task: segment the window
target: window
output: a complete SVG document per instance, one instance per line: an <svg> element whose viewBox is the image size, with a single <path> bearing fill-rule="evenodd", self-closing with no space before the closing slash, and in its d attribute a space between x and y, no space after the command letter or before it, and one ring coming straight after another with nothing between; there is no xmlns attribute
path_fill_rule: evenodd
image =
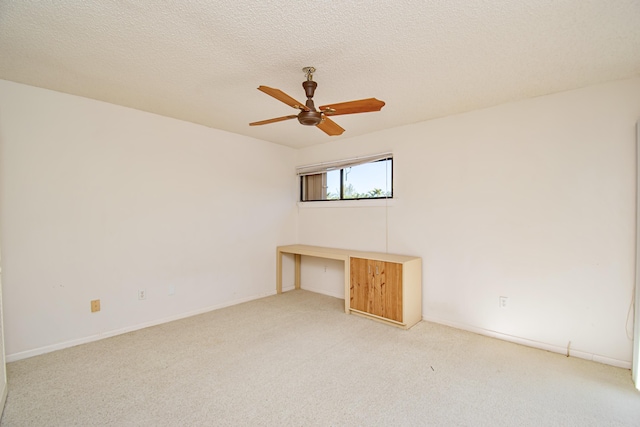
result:
<svg viewBox="0 0 640 427"><path fill-rule="evenodd" d="M363 157L341 161L299 167L296 172L300 177L300 201L339 200L376 199L393 198L392 171L393 158L391 152L379 155Z"/></svg>

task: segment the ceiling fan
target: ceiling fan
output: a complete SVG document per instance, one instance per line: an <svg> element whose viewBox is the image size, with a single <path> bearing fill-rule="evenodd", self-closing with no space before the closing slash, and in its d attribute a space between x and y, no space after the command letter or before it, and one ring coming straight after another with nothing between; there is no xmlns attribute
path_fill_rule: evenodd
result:
<svg viewBox="0 0 640 427"><path fill-rule="evenodd" d="M278 89L272 88L265 86L258 86L259 90L300 111L297 115L290 115L251 123L248 125L253 126L262 125L297 118L300 124L308 126L315 126L330 136L340 135L344 132L343 128L329 118L330 116L379 111L386 103L375 98L371 98L321 106L317 110L314 105L313 98L317 84L312 78L315 71L314 67L303 68L307 78L302 84L307 98L305 105Z"/></svg>

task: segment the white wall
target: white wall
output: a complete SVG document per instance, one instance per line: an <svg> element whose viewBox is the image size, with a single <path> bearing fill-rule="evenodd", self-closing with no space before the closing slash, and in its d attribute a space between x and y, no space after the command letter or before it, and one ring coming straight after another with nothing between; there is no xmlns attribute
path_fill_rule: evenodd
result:
<svg viewBox="0 0 640 427"><path fill-rule="evenodd" d="M8 361L265 295L275 293L275 246L296 241L295 181L293 175L295 151L285 147L139 111L0 80L0 128L1 226L6 348ZM91 299L101 299L101 312L90 313ZM139 288L147 291L147 300L140 301L136 296ZM170 286L175 288L175 295L169 295Z"/></svg>
<svg viewBox="0 0 640 427"><path fill-rule="evenodd" d="M388 205L359 208L308 203L299 208L299 243L415 255L423 257L423 317L431 320L564 353L571 340L571 354L629 368L632 355L632 319L627 320L634 280L635 216L635 122L640 116L640 77L490 108L299 150L296 164L301 165L390 151L394 153L394 187L396 199ZM323 284L323 267L303 264L303 273L317 278L306 280L330 293L340 292L341 283ZM499 296L508 296L508 308L498 308ZM340 122L348 130L347 117Z"/></svg>
<svg viewBox="0 0 640 427"><path fill-rule="evenodd" d="M519 102L298 150L108 104L0 80L0 217L7 359L12 360L273 293L276 244L300 243L418 255L423 258L423 315L427 319L561 352L571 340L572 354L623 366L630 366L632 318L626 321L633 289L635 212L635 122L640 116L640 82L637 78ZM313 204L295 207L297 185L292 166L387 151L394 151L395 200L366 206ZM344 295L337 263L304 259L303 286L337 296ZM88 301L101 298L102 312L91 314ZM498 296L509 296L508 308L498 309ZM138 301L137 289L146 289L148 300ZM340 119L346 129L356 115ZM287 275L285 289L293 283Z"/></svg>

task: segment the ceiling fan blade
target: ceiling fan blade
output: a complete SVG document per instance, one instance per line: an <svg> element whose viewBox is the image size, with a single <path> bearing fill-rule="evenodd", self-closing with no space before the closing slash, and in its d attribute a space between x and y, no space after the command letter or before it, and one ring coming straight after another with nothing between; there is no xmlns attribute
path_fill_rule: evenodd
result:
<svg viewBox="0 0 640 427"><path fill-rule="evenodd" d="M259 86L257 89L267 94L288 105L294 108L306 111L309 111L309 108L305 104L298 101L291 97L285 93L278 89L272 88L265 86Z"/></svg>
<svg viewBox="0 0 640 427"><path fill-rule="evenodd" d="M316 126L328 135L333 136L341 135L345 130L336 123L327 117L323 115L322 121Z"/></svg>
<svg viewBox="0 0 640 427"><path fill-rule="evenodd" d="M283 121L295 118L297 118L297 115L288 115L290 116L285 116L266 120L255 122L250 123L249 125L252 126L256 126L261 125Z"/></svg>
<svg viewBox="0 0 640 427"><path fill-rule="evenodd" d="M379 111L386 103L375 98L374 98L365 99L359 100L327 105L318 108L325 114L331 116L338 115L359 113Z"/></svg>

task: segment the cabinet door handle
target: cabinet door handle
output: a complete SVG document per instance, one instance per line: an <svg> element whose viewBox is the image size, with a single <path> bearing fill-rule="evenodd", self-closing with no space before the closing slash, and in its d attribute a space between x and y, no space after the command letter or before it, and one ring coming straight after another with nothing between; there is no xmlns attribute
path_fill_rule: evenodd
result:
<svg viewBox="0 0 640 427"><path fill-rule="evenodd" d="M379 274L378 267L377 265L375 271L376 269L376 275L378 275Z"/></svg>

